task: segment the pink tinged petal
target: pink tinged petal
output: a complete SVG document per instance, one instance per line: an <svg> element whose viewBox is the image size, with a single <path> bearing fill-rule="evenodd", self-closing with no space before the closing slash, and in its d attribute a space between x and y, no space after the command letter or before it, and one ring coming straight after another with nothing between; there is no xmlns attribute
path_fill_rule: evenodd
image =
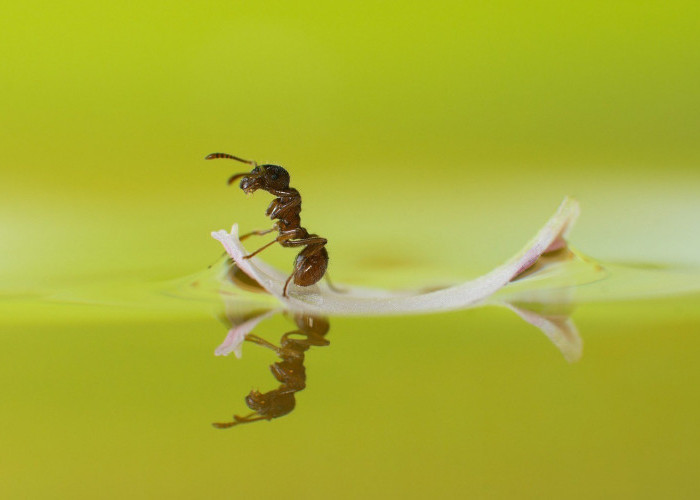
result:
<svg viewBox="0 0 700 500"><path fill-rule="evenodd" d="M555 239L545 251L545 253L553 252L561 249L566 247L567 243L564 237L560 235L559 237Z"/></svg>
<svg viewBox="0 0 700 500"><path fill-rule="evenodd" d="M224 341L215 351L215 355L220 356L226 356L232 352L234 352L235 356L240 359L242 355L242 346L248 333L249 333L263 320L278 312L277 310L272 310L250 319L241 324L230 329Z"/></svg>
<svg viewBox="0 0 700 500"><path fill-rule="evenodd" d="M579 205L574 199L566 198L557 211L530 242L517 254L504 264L485 275L459 285L425 293L370 290L341 286L347 289L347 293L336 293L323 283L307 287L291 286L288 291L289 297L282 297L282 291L288 275L266 264L258 258L248 259L243 258L247 253L238 238L238 226L234 225L230 233L223 230L211 233L213 237L222 243L226 251L241 269L290 309L320 315L387 315L436 312L474 307L507 284L514 278L534 264L542 254L562 246L565 238L579 214Z"/></svg>
<svg viewBox="0 0 700 500"><path fill-rule="evenodd" d="M582 357L583 345L582 340L575 325L568 315L548 315L535 312L520 306L516 306L508 303L503 303L502 305L510 309L527 322L540 329L559 350L566 360L571 363L578 361Z"/></svg>

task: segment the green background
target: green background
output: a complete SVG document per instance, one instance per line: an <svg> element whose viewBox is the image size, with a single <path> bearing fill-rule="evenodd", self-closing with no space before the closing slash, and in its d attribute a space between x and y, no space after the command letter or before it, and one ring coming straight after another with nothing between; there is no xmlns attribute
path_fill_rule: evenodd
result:
<svg viewBox="0 0 700 500"><path fill-rule="evenodd" d="M689 251L690 230L676 216L698 206L700 106L697 20L700 8L696 2L588 2L565 6L555 2L349 2L95 3L63 2L59 4L22 2L6 6L0 23L3 134L0 138L0 157L3 167L2 273L17 283L44 284L57 277L70 280L130 272L153 278L196 271L218 250L207 234L237 221L249 228L265 227L263 194L254 203L223 184L240 166L232 162L203 162L205 154L219 150L286 166L305 198L304 224L329 238L335 274L351 277L364 260L391 258L402 243L408 256L452 264L453 255L464 261L467 247L476 264L490 265L517 249L566 194L579 196L585 210L580 233L588 251L598 256L616 247L615 257L692 259L698 246ZM674 237L673 249L659 253L659 237ZM663 232L646 236L651 225Z"/></svg>
<svg viewBox="0 0 700 500"><path fill-rule="evenodd" d="M144 284L200 272L221 253L210 233L239 221L243 230L267 227L265 192L248 198L224 182L243 165L202 159L215 150L285 165L304 198L303 225L328 238L334 280L377 286L423 285L465 279L492 268L520 248L567 194L577 196L584 210L571 240L583 252L604 260L690 266L700 264L700 35L698 2L116 2L39 2L4 4L0 18L0 167L0 267L2 302L3 459L0 485L7 497L48 496L286 496L375 493L528 496L688 496L696 487L699 406L693 392L699 378L697 298L586 307L574 315L588 343L584 361L571 368L527 326L499 311L461 313L420 319L338 320L331 332L332 348L312 351L316 378L289 419L219 433L206 424L243 408L242 396L254 385L273 382L263 367L272 359L249 348L241 362L210 357L225 331L195 307L175 306L184 323L123 309L31 303L26 297L85 285ZM275 247L264 254L269 261L291 270L291 251ZM272 340L287 327L281 321L266 331Z"/></svg>

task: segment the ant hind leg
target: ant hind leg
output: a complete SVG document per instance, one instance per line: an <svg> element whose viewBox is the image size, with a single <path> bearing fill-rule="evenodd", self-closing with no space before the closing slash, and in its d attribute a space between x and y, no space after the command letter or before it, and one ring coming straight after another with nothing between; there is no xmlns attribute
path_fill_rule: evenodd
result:
<svg viewBox="0 0 700 500"><path fill-rule="evenodd" d="M292 273L288 278L285 283L283 290L283 297L288 298L287 289L290 282L293 278L294 277L294 273Z"/></svg>
<svg viewBox="0 0 700 500"><path fill-rule="evenodd" d="M327 283L329 289L337 293L348 293L348 289L339 288L333 284L327 272L324 277Z"/></svg>

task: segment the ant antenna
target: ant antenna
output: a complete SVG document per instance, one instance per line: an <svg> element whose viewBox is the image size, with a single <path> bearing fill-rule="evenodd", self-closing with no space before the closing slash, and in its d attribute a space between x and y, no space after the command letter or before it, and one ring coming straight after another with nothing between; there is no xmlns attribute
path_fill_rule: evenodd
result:
<svg viewBox="0 0 700 500"><path fill-rule="evenodd" d="M220 423L221 422L212 423L212 426L219 429L224 429L228 428L233 427L240 424L249 423L261 420L270 420L270 417L259 415L257 417L255 412L245 417L240 417L234 414L234 420L230 422Z"/></svg>
<svg viewBox="0 0 700 500"><path fill-rule="evenodd" d="M234 422L220 423L212 423L212 426L219 429L223 429L232 427L238 424L240 422L232 421Z"/></svg>
<svg viewBox="0 0 700 500"><path fill-rule="evenodd" d="M256 161L243 159L226 153L213 153L206 156L204 160L219 159L230 159L251 165L255 167L259 166Z"/></svg>

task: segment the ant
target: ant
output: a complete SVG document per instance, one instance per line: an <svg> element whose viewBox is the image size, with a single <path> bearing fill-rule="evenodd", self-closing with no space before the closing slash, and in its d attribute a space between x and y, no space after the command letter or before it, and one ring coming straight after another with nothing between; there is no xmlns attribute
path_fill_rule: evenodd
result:
<svg viewBox="0 0 700 500"><path fill-rule="evenodd" d="M245 416L234 415L232 422L212 423L214 427L221 429L229 428L240 424L263 420L271 420L285 415L291 412L295 406L295 393L303 390L306 386L306 374L304 365L305 353L311 346L326 346L330 343L325 337L330 328L329 321L325 318L301 314L297 314L294 319L298 329L284 334L280 340L280 348L255 335L249 333L245 340L273 350L282 360L270 365L271 372L280 385L277 389L263 393L253 389L245 399L247 406L254 412ZM303 338L292 338L291 335L299 335Z"/></svg>
<svg viewBox="0 0 700 500"><path fill-rule="evenodd" d="M297 286L309 286L318 282L325 275L329 260L326 248L327 240L315 234L310 234L301 224L300 216L301 208L301 195L297 190L289 186L290 177L287 171L281 166L269 164L259 165L255 161L247 160L225 153L213 153L206 156L206 160L223 158L230 159L251 165L254 169L249 173L241 173L231 176L228 180L229 185L242 177L239 187L247 194L260 189L267 191L276 197L267 208L266 215L273 220L278 219L271 229L254 231L240 236L241 241L253 235L263 235L277 230L279 234L276 239L243 258L248 259L277 242L284 247L306 247L297 255L294 265L294 270L285 283L282 296L287 297L287 288L292 279Z"/></svg>

